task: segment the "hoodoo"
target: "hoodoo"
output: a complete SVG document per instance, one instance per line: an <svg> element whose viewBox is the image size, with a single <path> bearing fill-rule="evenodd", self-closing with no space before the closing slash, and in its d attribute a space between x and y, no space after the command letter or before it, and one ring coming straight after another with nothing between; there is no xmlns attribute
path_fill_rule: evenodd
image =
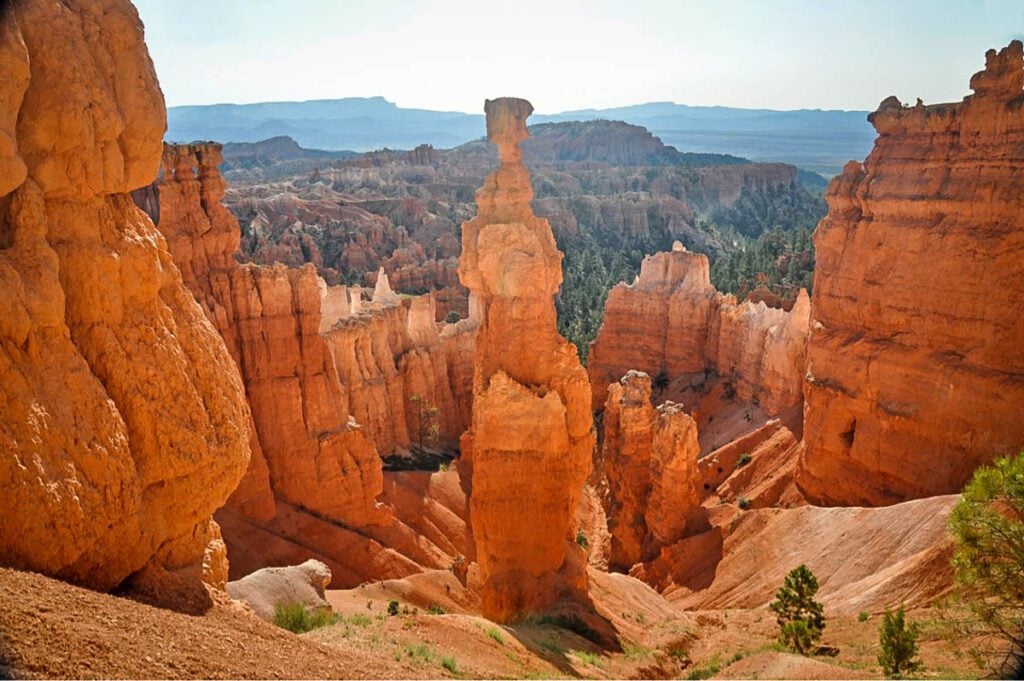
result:
<svg viewBox="0 0 1024 681"><path fill-rule="evenodd" d="M1021 175L1024 171L1024 59L1020 40L1002 50L987 52L985 69L970 80L974 94L955 104L903 106L895 97L887 98L870 118L880 136L865 163L850 162L826 191L830 210L814 234L817 262L808 357L805 426L806 450L798 480L810 498L827 504L874 505L959 491L978 465L1024 447L1024 423L1019 410L1024 398L1024 320L1021 282L1024 278Z"/></svg>
<svg viewBox="0 0 1024 681"><path fill-rule="evenodd" d="M128 0L24 0L0 5L0 391L0 564L42 572L98 589L110 589L138 571L161 580L167 570L189 579L200 576L205 552L209 582L224 582L223 545L211 516L238 484L248 461L249 418L240 377L222 341L187 289L152 221L133 204L128 192L147 185L157 174L166 119L162 95L143 39L142 24Z"/></svg>
<svg viewBox="0 0 1024 681"><path fill-rule="evenodd" d="M574 347L558 334L553 297L562 281L561 256L547 220L534 216L529 175L521 159L520 143L527 138L526 120L533 108L526 100L504 98L485 102L488 138L498 147L501 163L477 192L478 216L463 225L459 278L477 300L480 318L474 366L474 394L471 429L462 437L464 460L472 467L471 524L475 540L483 614L502 622L552 605L563 598L584 595L587 586L583 552L573 542L573 516L590 467L594 438L589 384Z"/></svg>
<svg viewBox="0 0 1024 681"><path fill-rule="evenodd" d="M741 399L757 399L767 414L773 416L801 402L810 305L807 293L801 290L790 312L747 301L738 304L734 296L720 294L711 283L708 256L688 251L677 242L672 251L647 256L642 263L640 275L632 285L620 284L609 291L602 328L592 344L588 368L595 406L604 404L607 387L633 369L673 379L683 375L712 371L733 381Z"/></svg>

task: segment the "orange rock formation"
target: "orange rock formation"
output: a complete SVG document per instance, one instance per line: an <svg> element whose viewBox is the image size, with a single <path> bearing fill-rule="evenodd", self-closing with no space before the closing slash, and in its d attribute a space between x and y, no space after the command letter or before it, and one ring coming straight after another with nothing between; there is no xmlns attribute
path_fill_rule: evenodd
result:
<svg viewBox="0 0 1024 681"><path fill-rule="evenodd" d="M426 549L403 524L409 517L395 518L393 506L378 500L385 488L379 453L407 449L419 434L412 396L417 394L438 407L439 445L454 445L469 422L474 319L438 327L431 296L402 301L380 276L373 300L364 301L359 287L327 286L309 265L296 269L238 264L234 257L240 240L239 223L221 203L226 185L217 168L221 161L220 144L166 145L162 180L158 186L161 229L189 287L222 334L242 374L254 418L251 462L247 475L219 515L232 557L232 576L267 565L300 562L313 556L328 564L339 585L412 573L422 564L435 568L451 560L443 549ZM465 551L445 544L452 554Z"/></svg>
<svg viewBox="0 0 1024 681"><path fill-rule="evenodd" d="M642 372L630 371L620 381L609 386L604 418L604 438L601 457L609 487L608 523L611 536L609 567L626 571L635 563L653 558L660 547L669 545L681 539L686 530L703 529L697 521L701 515L697 459L700 451L696 422L678 405L668 402L655 409L651 403L651 379Z"/></svg>
<svg viewBox="0 0 1024 681"><path fill-rule="evenodd" d="M688 252L677 242L671 251L646 257L641 266L641 273L633 285L619 284L609 292L602 327L592 346L587 366L595 404L604 404L607 386L619 380L630 368L670 379L711 370L734 381L737 394L744 399L756 398L766 413L774 416L801 401L810 301L803 290L789 313L760 303L737 303L734 296L719 294L710 283L710 268L706 255Z"/></svg>
<svg viewBox="0 0 1024 681"><path fill-rule="evenodd" d="M1024 316L1020 315L1024 276L1020 168L1024 162L1024 110L1020 105L1024 73L1021 41L1014 41L1006 49L986 53L986 69L970 79L974 94L955 104L903 106L890 96L870 118L880 136L864 164L851 162L827 189L829 212L814 234L817 260L807 374L806 447L798 481L813 500L833 504L877 504L958 491L979 464L1024 447L1024 422L1019 411L1024 398Z"/></svg>
<svg viewBox="0 0 1024 681"><path fill-rule="evenodd" d="M239 375L220 337L194 301L150 219L133 205L128 193L151 182L159 165L165 119L164 105L136 11L127 0L20 0L0 6L0 267L0 492L5 500L0 519L0 562L106 590L136 573L160 580L170 572L222 581L226 569L219 534L210 517L236 486L248 462L249 416Z"/></svg>
<svg viewBox="0 0 1024 681"><path fill-rule="evenodd" d="M503 622L550 606L564 598L586 593L585 555L574 542L573 518L590 465L594 441L589 384L574 347L558 334L553 297L561 282L561 257L547 220L535 217L529 204L532 196L528 172L522 163L520 144L528 135L525 122L533 107L525 100L504 98L486 102L488 138L497 145L502 165L489 175L476 195L479 215L463 225L463 247L459 270L461 280L478 302L480 319L475 357L472 426L463 437L463 456L472 467L471 522L479 571L482 610L487 617Z"/></svg>

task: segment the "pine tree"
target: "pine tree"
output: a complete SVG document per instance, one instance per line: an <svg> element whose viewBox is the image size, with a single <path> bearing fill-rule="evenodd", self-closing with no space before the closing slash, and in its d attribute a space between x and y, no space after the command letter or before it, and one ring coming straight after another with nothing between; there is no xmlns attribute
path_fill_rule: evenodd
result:
<svg viewBox="0 0 1024 681"><path fill-rule="evenodd" d="M917 658L918 652L917 642L919 627L917 623L906 623L904 606L902 604L896 612L885 611L879 633L881 650L878 655L878 661L886 675L892 678L900 678L909 673L920 670L922 666Z"/></svg>
<svg viewBox="0 0 1024 681"><path fill-rule="evenodd" d="M770 604L770 608L776 613L781 642L795 652L806 655L810 652L814 643L821 637L825 624L822 604L813 599L818 590L818 581L811 571L802 564L787 574L782 587L776 592L776 600Z"/></svg>

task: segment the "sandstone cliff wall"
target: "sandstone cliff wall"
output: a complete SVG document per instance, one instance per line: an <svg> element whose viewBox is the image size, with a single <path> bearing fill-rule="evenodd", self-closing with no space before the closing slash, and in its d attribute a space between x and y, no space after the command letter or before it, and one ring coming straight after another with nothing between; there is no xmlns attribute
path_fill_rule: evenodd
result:
<svg viewBox="0 0 1024 681"><path fill-rule="evenodd" d="M798 479L807 493L816 501L839 504L878 504L959 491L976 466L1024 447L1024 314L1024 230L1021 181L1024 174L1024 58L1019 40L1000 51L986 54L986 68L971 79L973 94L954 104L904 106L892 96L869 118L880 135L864 164L851 161L825 194L830 208L814 234L817 262L809 351L805 426L806 452Z"/></svg>
<svg viewBox="0 0 1024 681"><path fill-rule="evenodd" d="M766 413L774 416L801 401L810 305L806 292L802 291L790 312L757 303L737 303L733 296L719 294L711 284L708 257L687 251L677 244L672 251L649 256L642 262L640 275L632 285L620 284L609 291L602 328L592 345L587 365L595 404L604 404L608 385L617 381L631 369L670 379L686 374L714 371L733 380L738 395L745 400L756 398Z"/></svg>
<svg viewBox="0 0 1024 681"><path fill-rule="evenodd" d="M221 582L226 568L211 515L236 487L248 461L249 418L240 377L222 341L185 286L162 237L147 216L133 205L128 193L151 182L158 170L165 119L164 105L136 11L127 0L18 0L0 5L0 283L0 492L5 500L0 518L0 562L103 589L112 588L147 565L146 575L163 575L165 569L199 575L208 544L208 579Z"/></svg>
<svg viewBox="0 0 1024 681"><path fill-rule="evenodd" d="M219 516L238 574L269 563L317 557L328 562L342 583L407 574L418 569L417 559L435 567L443 558L417 549L412 538L398 526L393 507L378 500L385 487L379 452L392 453L418 443L419 427L411 397L417 395L439 408L437 445L453 445L469 421L474 321L468 320L439 329L431 296L403 300L392 292L384 275L368 301L358 287L327 286L310 264L297 269L240 264L234 258L240 239L239 223L221 203L226 185L218 170L221 159L220 144L166 145L158 192L161 228L190 288L224 338L242 375L253 416L252 460L244 480Z"/></svg>

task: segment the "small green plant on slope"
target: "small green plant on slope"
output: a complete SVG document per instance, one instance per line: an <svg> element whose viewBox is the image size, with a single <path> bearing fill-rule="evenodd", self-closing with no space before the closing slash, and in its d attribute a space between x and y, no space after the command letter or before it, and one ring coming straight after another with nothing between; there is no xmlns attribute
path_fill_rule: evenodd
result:
<svg viewBox="0 0 1024 681"><path fill-rule="evenodd" d="M879 638L881 649L878 655L878 661L885 674L892 678L902 678L908 674L920 670L922 666L919 660L917 643L919 628L917 623L907 623L903 604L896 611L891 613L888 609L884 612L882 623L879 630Z"/></svg>
<svg viewBox="0 0 1024 681"><path fill-rule="evenodd" d="M737 467L741 468L745 466L750 463L752 459L751 454L747 453L742 453L738 459L737 463Z"/></svg>
<svg viewBox="0 0 1024 681"><path fill-rule="evenodd" d="M822 605L813 599L818 590L818 580L805 565L801 564L787 575L781 588L777 591L775 600L769 606L775 612L780 631L780 641L794 652L805 655L810 653L814 645L821 637L825 624Z"/></svg>
<svg viewBox="0 0 1024 681"><path fill-rule="evenodd" d="M314 629L335 624L339 617L326 608L309 609L305 604L297 602L276 605L274 615L274 624L297 634L305 633Z"/></svg>
<svg viewBox="0 0 1024 681"><path fill-rule="evenodd" d="M488 637L500 644L504 645L505 641L504 637L502 633L499 629L495 627L491 627L486 631Z"/></svg>
<svg viewBox="0 0 1024 681"><path fill-rule="evenodd" d="M963 607L952 610L946 617L956 641L972 640L971 652L980 666L989 665L1000 678L1015 678L1024 673L1024 572L1021 568L1024 563L1024 451L1016 456L998 459L991 465L977 469L950 515L949 525L955 541L953 560L956 604Z"/></svg>
<svg viewBox="0 0 1024 681"><path fill-rule="evenodd" d="M457 663L454 657L443 657L441 661L441 665L451 673L454 674L458 674L458 668Z"/></svg>
<svg viewBox="0 0 1024 681"><path fill-rule="evenodd" d="M588 550L589 546L589 541L586 535L582 530L578 530L576 537L576 542L584 551Z"/></svg>
<svg viewBox="0 0 1024 681"><path fill-rule="evenodd" d="M387 611L389 616L397 616L399 613L400 604L398 600L390 600L388 604Z"/></svg>
<svg viewBox="0 0 1024 681"><path fill-rule="evenodd" d="M868 620L870 616L869 612L863 611L862 611L858 613L858 622L864 622Z"/></svg>

